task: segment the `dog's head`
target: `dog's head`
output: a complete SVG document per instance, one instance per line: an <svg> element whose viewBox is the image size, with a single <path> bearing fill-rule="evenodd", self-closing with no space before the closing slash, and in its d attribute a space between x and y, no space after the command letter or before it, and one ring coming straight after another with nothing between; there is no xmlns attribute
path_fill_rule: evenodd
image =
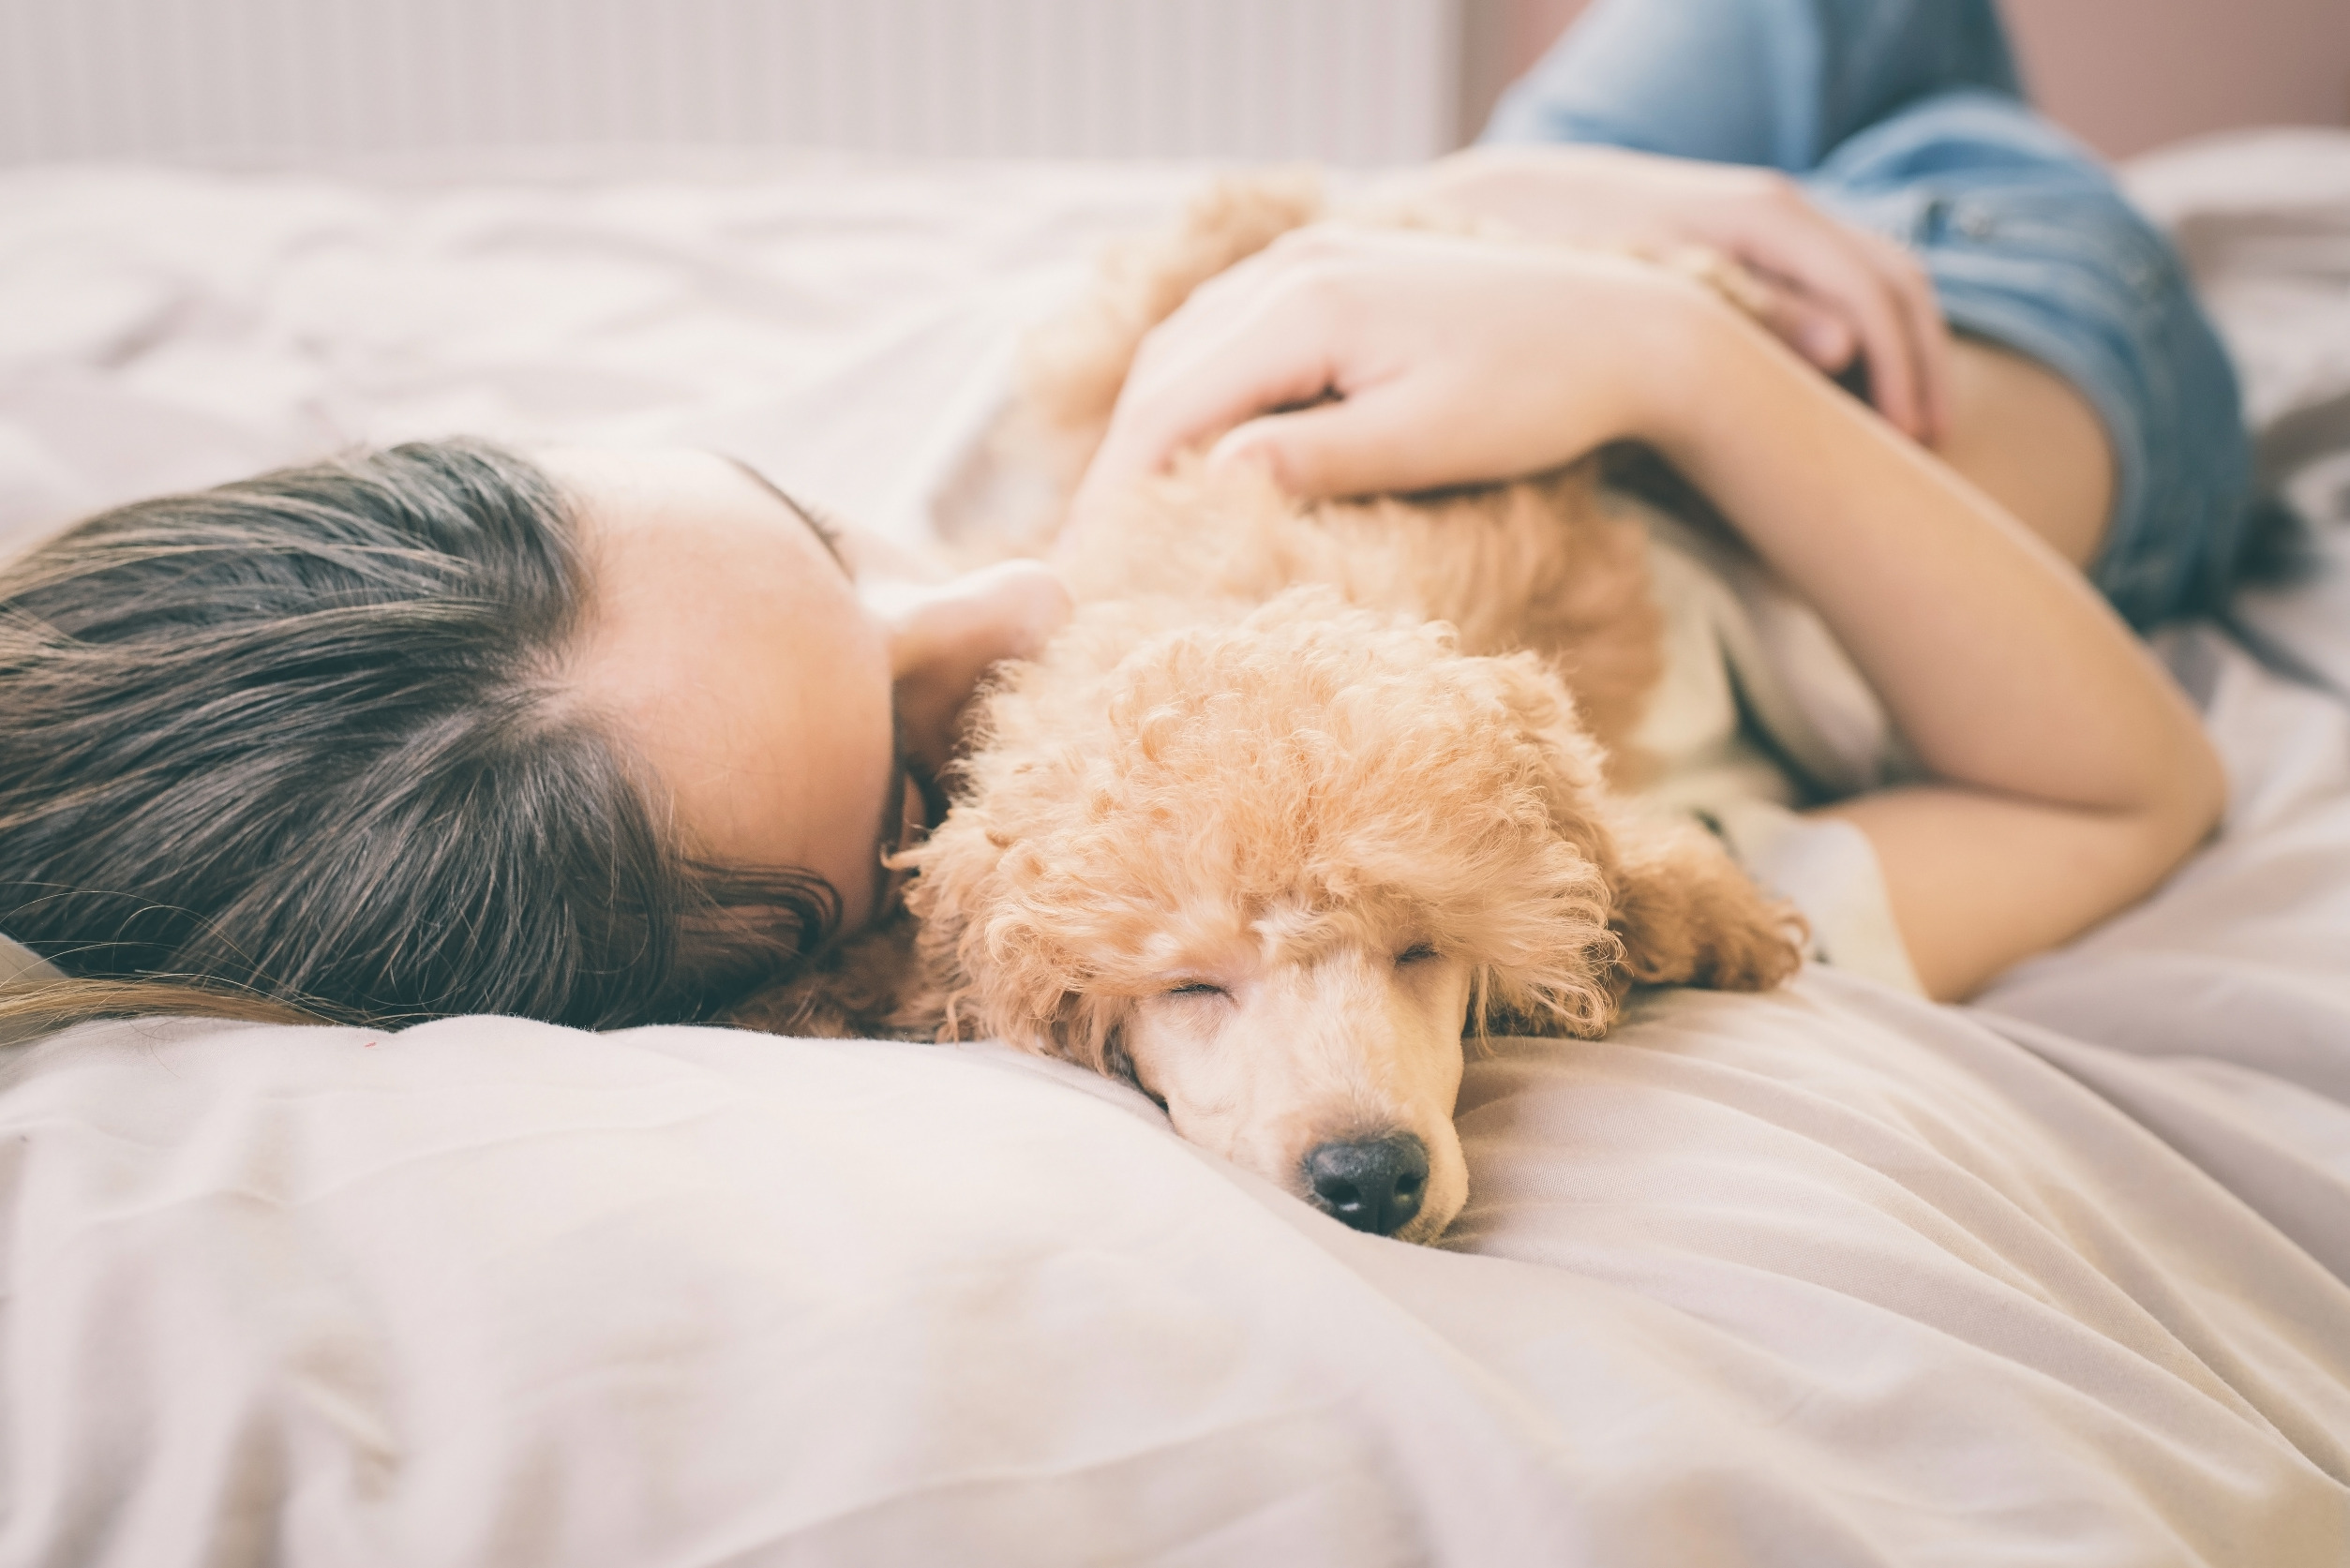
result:
<svg viewBox="0 0 2350 1568"><path fill-rule="evenodd" d="M991 1033L1128 1078L1166 1105L1178 1132L1268 1176L1360 1228L1432 1240L1466 1202L1467 1172L1452 1123L1464 1037L1491 1023L1586 1036L1603 1031L1630 979L1658 978L1648 933L1624 924L1637 866L1669 876L1671 857L1627 858L1600 784L1599 759L1558 679L1533 656L1469 657L1455 651L1449 630L1345 608L1328 590L1299 589L1246 616L1153 633L1135 624L1148 610L1131 603L1089 611L1037 663L1014 667L986 700L977 745L946 823L917 852L912 899L955 1034ZM1793 958L1778 918L1745 887L1745 912L1785 973ZM1686 927L1691 912L1675 904L1662 922Z"/></svg>

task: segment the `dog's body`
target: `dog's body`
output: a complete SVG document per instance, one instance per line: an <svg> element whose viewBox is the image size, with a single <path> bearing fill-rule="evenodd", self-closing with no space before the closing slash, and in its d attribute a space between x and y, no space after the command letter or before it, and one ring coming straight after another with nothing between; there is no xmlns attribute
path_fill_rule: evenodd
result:
<svg viewBox="0 0 2350 1568"><path fill-rule="evenodd" d="M1597 1035L1633 982L1762 989L1783 980L1801 960L1789 913L1768 903L1702 830L1649 817L1609 790L1609 754L1629 739L1662 662L1639 523L1603 496L1588 463L1531 481L1422 498L1298 505L1253 475L1214 480L1190 467L1140 488L1116 528L1098 530L1069 568L1081 611L1038 660L1004 667L980 702L947 821L911 854L913 921L866 939L745 1015L770 1028L1001 1037L1130 1079L1165 1104L1177 1128L1363 1228L1429 1241L1466 1202L1467 1175L1451 1123L1464 1030ZM1099 436L1140 337L1205 278L1314 214L1296 187L1226 187L1196 206L1181 232L1125 260L1094 300L1043 341L1026 414L1070 478Z"/></svg>

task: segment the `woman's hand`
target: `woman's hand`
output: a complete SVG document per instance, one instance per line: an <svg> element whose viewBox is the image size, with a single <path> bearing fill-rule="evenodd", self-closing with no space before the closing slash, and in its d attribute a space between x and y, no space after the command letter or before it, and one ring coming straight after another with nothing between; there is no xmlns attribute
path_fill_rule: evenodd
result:
<svg viewBox="0 0 2350 1568"><path fill-rule="evenodd" d="M1435 233L1320 225L1294 232L1205 284L1145 338L1071 514L1082 528L1102 499L1187 448L1215 439L1211 461L1259 460L1294 494L1331 496L1511 478L1554 466L1609 441L1640 433L1677 392L1678 369L1706 318L1729 308L1701 284L1629 256Z"/></svg>
<svg viewBox="0 0 2350 1568"><path fill-rule="evenodd" d="M1069 620L1073 608L1068 590L1045 563L1030 560L1009 560L954 576L940 576L924 562L906 560L912 570L897 575L866 569L866 562L891 546L868 545L860 552L859 598L889 631L895 719L900 747L921 781L936 782L962 743L970 706L989 669L1004 659L1032 659Z"/></svg>
<svg viewBox="0 0 2350 1568"><path fill-rule="evenodd" d="M1412 171L1389 183L1381 194L1402 203L1504 224L1532 238L1643 247L1699 244L1739 261L1762 287L1765 325L1814 366L1831 374L1842 373L1857 355L1867 365L1872 398L1888 422L1921 442L1935 445L1949 427L1949 338L1929 277L1909 252L1888 239L1844 224L1815 206L1795 181L1773 170L1715 164L1596 146L1474 148Z"/></svg>

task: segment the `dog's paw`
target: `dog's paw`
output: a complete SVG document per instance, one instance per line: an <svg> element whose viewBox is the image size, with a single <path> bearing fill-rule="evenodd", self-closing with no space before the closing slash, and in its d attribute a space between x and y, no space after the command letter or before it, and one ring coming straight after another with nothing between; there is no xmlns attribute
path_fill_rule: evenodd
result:
<svg viewBox="0 0 2350 1568"><path fill-rule="evenodd" d="M1802 966L1806 925L1791 905L1767 897L1714 840L1694 827L1646 823L1622 837L1610 924L1624 941L1623 977L1631 983L1685 985L1729 991L1764 991L1785 983Z"/></svg>

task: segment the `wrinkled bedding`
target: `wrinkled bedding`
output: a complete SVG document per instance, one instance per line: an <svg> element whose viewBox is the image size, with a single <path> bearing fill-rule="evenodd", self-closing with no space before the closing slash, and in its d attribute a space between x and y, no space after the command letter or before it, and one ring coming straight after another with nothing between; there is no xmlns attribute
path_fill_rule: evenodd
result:
<svg viewBox="0 0 2350 1568"><path fill-rule="evenodd" d="M2350 705L2272 674L2216 629L2171 633L2163 651L2204 706L2235 786L2225 831L2150 901L1953 1009L1818 965L1776 997L1656 993L1603 1042L1501 1040L1469 1066L1459 1110L1474 1195L1442 1249L1363 1237L1175 1138L1151 1104L1116 1084L997 1048L782 1040L710 1028L588 1035L486 1018L384 1034L158 1022L96 1026L0 1052L0 1564L1332 1563L2337 1565L2350 1560ZM908 543L950 527L1019 330L1073 284L1095 239L1165 211L1196 170L768 164L299 173L91 168L0 172L0 550L87 508L364 441L438 433L720 444ZM2223 239L2291 230L2294 277L2349 278L2350 137L2217 146L2141 171L2167 219L2220 237L2193 249L2246 357L2270 340L2277 247ZM2350 565L2238 609L2315 668L2350 670ZM2326 360L2253 375L2266 428L2326 405ZM2324 444L2288 476L2321 519L2334 507Z"/></svg>

